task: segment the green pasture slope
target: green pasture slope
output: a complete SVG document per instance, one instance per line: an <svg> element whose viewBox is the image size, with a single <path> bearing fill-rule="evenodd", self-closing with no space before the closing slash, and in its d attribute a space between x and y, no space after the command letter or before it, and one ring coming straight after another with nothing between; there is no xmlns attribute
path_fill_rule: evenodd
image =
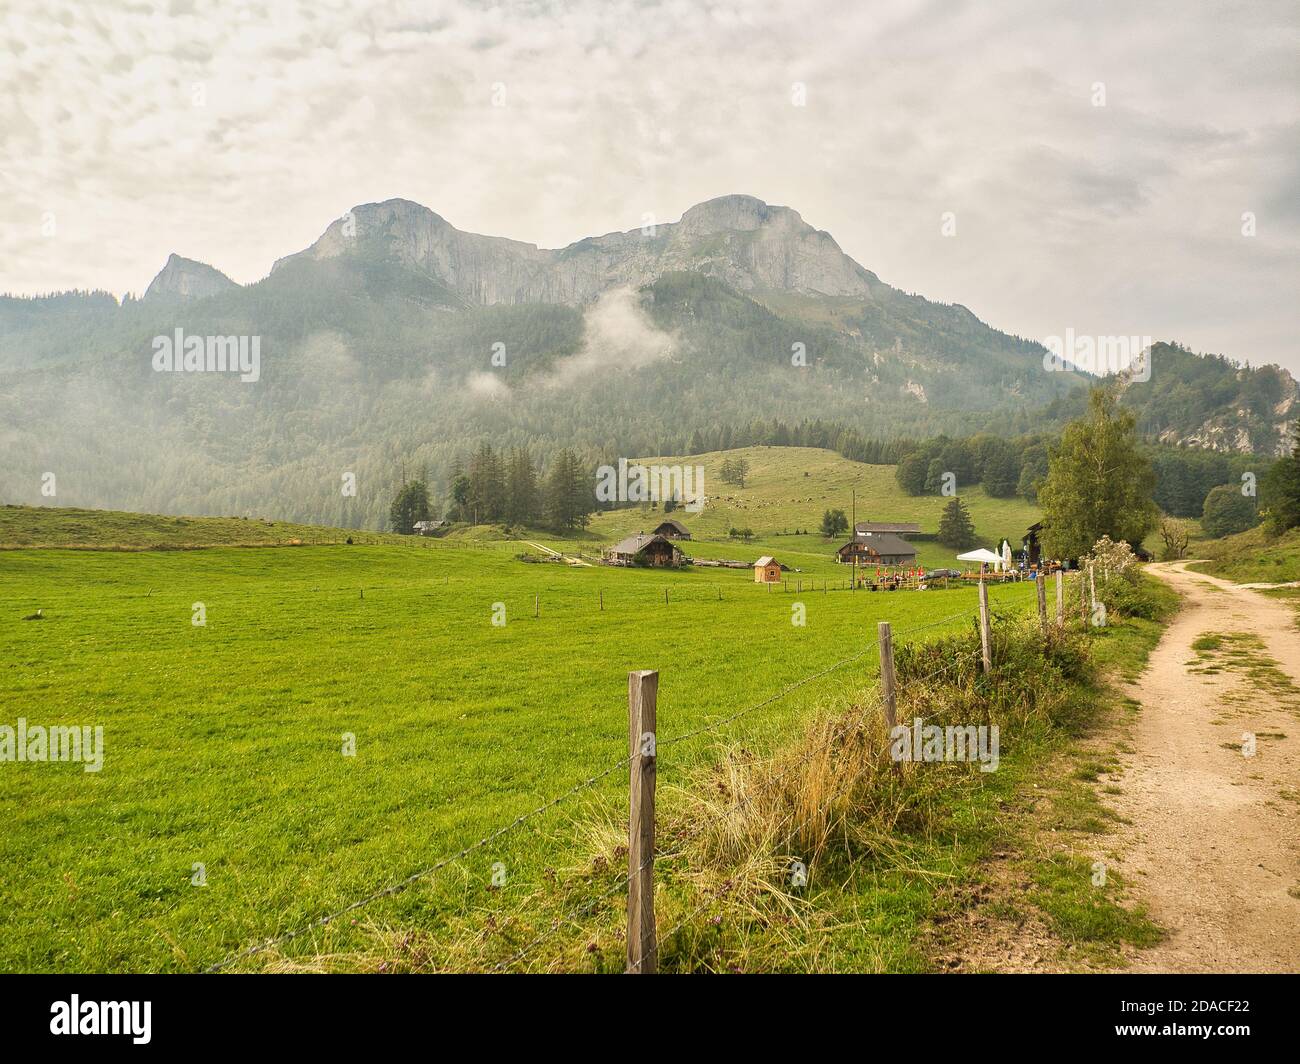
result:
<svg viewBox="0 0 1300 1064"><path fill-rule="evenodd" d="M106 745L102 772L88 773L73 763L0 763L0 971L198 970L259 939L292 928L422 869L612 765L626 754L626 672L636 668L659 668L660 782L666 802L689 766L713 755L719 740L774 741L818 704L840 704L873 680L876 621L891 619L898 643L972 623L975 591L803 593L807 627L791 624L794 595L755 586L749 572L616 570L518 562L515 542L474 546L428 540L424 549L381 545L120 553L53 549L0 551L0 723L103 725ZM351 922L389 921L436 930L447 913L526 898L548 867L568 868L586 853L574 825L625 803L626 773L617 769L554 810L426 880L293 944L293 956L345 950L363 934ZM673 745L668 739L725 718L840 660L866 650L864 657L706 735ZM994 587L995 612L1027 608L1032 585ZM489 894L493 863L506 866L506 887ZM346 732L356 735L356 757L340 753ZM506 626L491 625L494 603L505 605ZM191 624L196 601L206 606L206 626ZM859 516L909 516L864 505ZM192 886L196 862L205 865L207 886ZM44 621L21 620L40 607Z"/></svg>
<svg viewBox="0 0 1300 1064"><path fill-rule="evenodd" d="M1191 568L1240 583L1283 583L1300 580L1300 529L1293 529L1280 536L1270 537L1262 526L1217 540L1205 540L1193 543L1188 552L1189 556L1209 560L1193 563Z"/></svg>
<svg viewBox="0 0 1300 1064"><path fill-rule="evenodd" d="M220 545L257 546L339 542L398 542L402 537L365 530L330 528L256 518L178 516L54 507L37 507L7 504L0 506L0 549L55 546L102 549L184 549Z"/></svg>
<svg viewBox="0 0 1300 1064"><path fill-rule="evenodd" d="M894 467L853 462L832 451L813 448L753 447L723 452L640 459L643 464L703 466L707 504L699 514L680 509L669 515L684 522L694 537L687 550L692 557L751 561L764 552L817 578L844 579L846 570L835 563L835 550L847 540L847 535L829 541L818 533L824 510L839 508L852 520L852 492L857 489L857 520L917 522L925 533L935 533L947 499L939 495L909 496L896 484ZM1026 529L1040 517L1036 507L1020 498L996 499L977 486L958 492L969 509L981 544L993 550L1004 536L1017 548ZM603 512L595 516L584 536L561 539L542 531L533 539L556 549L582 549L592 553L636 531L648 531L665 518L661 507ZM919 563L930 568L954 566L957 551L930 540L916 541ZM726 459L745 458L750 464L750 474L743 488L722 482L720 468ZM756 537L747 544L728 536L731 527L752 529Z"/></svg>

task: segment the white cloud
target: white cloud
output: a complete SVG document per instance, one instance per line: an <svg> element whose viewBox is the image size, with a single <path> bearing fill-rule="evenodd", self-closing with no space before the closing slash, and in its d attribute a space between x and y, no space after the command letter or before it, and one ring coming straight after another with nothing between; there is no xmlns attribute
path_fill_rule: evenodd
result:
<svg viewBox="0 0 1300 1064"><path fill-rule="evenodd" d="M550 385L564 387L591 380L609 371L631 371L672 356L676 347L675 337L656 328L645 313L634 290L623 287L606 291L584 311L584 333L582 347L577 353L558 362L545 380Z"/></svg>
<svg viewBox="0 0 1300 1064"><path fill-rule="evenodd" d="M509 385L499 377L489 372L477 372L469 375L466 379L465 389L470 397L481 399L495 400L507 398L511 393Z"/></svg>

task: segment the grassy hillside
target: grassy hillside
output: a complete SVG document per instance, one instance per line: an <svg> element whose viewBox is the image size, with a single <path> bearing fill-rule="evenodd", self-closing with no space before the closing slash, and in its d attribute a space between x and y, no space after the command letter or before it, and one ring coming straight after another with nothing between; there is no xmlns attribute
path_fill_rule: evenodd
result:
<svg viewBox="0 0 1300 1064"><path fill-rule="evenodd" d="M896 484L893 466L859 464L828 450L810 448L756 447L690 456L671 456L639 459L646 464L704 466L707 504L700 514L679 510L672 514L689 528L694 539L688 550L693 557L751 560L762 553L771 553L787 564L820 577L843 576L843 569L835 564L835 550L847 537L827 541L817 533L825 509L840 508L852 519L852 492L857 489L857 520L917 521L925 532L936 533L946 498L939 496L909 496ZM982 545L993 549L1004 535L1017 548L1025 529L1038 518L1037 508L1020 498L992 499L978 486L960 494L971 514ZM644 507L597 514L583 539L570 541L593 551L639 530L649 530L665 518L661 508ZM927 566L952 565L956 551L931 541L916 541L920 563ZM741 457L749 461L750 473L743 489L723 482L720 470L725 459ZM730 527L751 528L757 537L748 546L727 536ZM555 545L555 537L539 531L540 542Z"/></svg>
<svg viewBox="0 0 1300 1064"><path fill-rule="evenodd" d="M221 545L236 546L286 545L296 541L304 544L334 542L344 543L350 536L355 543L402 542L406 537L348 529L339 529L254 518L211 517L182 517L72 508L4 505L0 507L0 549L19 547L91 547L105 549L185 548Z"/></svg>
<svg viewBox="0 0 1300 1064"><path fill-rule="evenodd" d="M1242 533L1217 540L1204 540L1192 545L1191 552L1209 561L1193 564L1191 568L1240 583L1279 583L1300 580L1300 529L1293 529L1281 537L1269 538L1261 526Z"/></svg>
<svg viewBox="0 0 1300 1064"><path fill-rule="evenodd" d="M762 746L787 736L819 705L849 705L874 673L870 654L710 733L669 745L668 739L725 719L865 647L878 619L892 619L899 645L969 626L977 608L973 589L899 594L806 593L807 627L791 625L794 596L756 587L747 572L620 570L520 563L514 543L472 547L427 540L427 550L398 547L114 552L0 551L0 656L7 664L4 721L104 727L103 771L88 774L77 764L28 762L1 766L0 970L193 969L401 879L611 766L626 753L626 674L630 668L660 668L661 787L666 796L726 740ZM374 919L437 930L442 919L491 906L518 906L547 874L582 852L571 822L619 814L626 791L626 771L604 776L567 805L395 897L366 908L356 929L345 922L295 945L296 951L347 950ZM993 587L995 611L1012 613L1029 605L1031 585ZM495 862L507 869L507 885L490 890ZM343 734L356 736L356 757L342 756ZM196 601L205 604L206 625L192 625ZM196 862L205 869L207 886L192 885ZM498 602L508 623L491 624ZM21 620L40 607L44 621Z"/></svg>

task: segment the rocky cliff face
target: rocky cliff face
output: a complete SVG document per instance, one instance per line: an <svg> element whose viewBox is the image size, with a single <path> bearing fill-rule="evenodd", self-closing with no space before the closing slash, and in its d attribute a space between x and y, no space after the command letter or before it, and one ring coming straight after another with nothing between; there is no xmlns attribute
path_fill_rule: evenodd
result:
<svg viewBox="0 0 1300 1064"><path fill-rule="evenodd" d="M239 287L233 280L209 265L182 257L173 253L169 257L164 267L149 285L144 295L145 299L171 298L192 299L204 298Z"/></svg>
<svg viewBox="0 0 1300 1064"><path fill-rule="evenodd" d="M693 271L715 276L742 291L773 289L807 294L867 298L885 285L843 253L829 234L812 228L793 209L771 206L753 197L732 195L691 207L680 221L585 239L559 250L543 250L526 243L462 232L428 209L404 199L359 206L332 224L311 248L276 263L276 269L293 260L334 258L354 253L379 253L430 273L467 301L479 304L548 303L583 304L610 288L647 285L669 271Z"/></svg>

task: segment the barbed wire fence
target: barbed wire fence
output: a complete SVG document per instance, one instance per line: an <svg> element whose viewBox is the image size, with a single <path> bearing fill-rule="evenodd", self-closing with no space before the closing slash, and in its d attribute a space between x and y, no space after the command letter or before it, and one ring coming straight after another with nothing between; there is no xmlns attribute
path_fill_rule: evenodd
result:
<svg viewBox="0 0 1300 1064"><path fill-rule="evenodd" d="M852 654L788 684L771 695L709 723L659 740L652 729L648 754L635 745L641 733L636 719L629 719L632 751L512 820L421 869L290 930L269 936L200 969L206 973L217 973L249 959L300 939L380 900L397 895L418 882L429 879L459 861L527 827L535 828L540 818L571 801L623 769L654 775L659 750L677 747L707 735L718 735L727 727L813 683L883 650L880 634ZM632 889L635 881L652 873L656 856L654 845L639 862L630 857L628 872L600 893L555 917L548 928L487 970L493 972L506 971L616 895ZM678 851L715 825L735 816L758 797L756 792L696 823L686 836L673 840ZM830 748L843 737L849 725L842 725L766 781L769 787ZM891 636L908 637L965 619L978 619L969 609L902 629ZM959 653L953 660L915 681L928 682L971 660L978 664L979 647ZM697 909L652 939L657 943L668 938L719 899L711 896ZM645 953L629 951L627 972L655 971ZM991 622L986 600L982 599L978 622L987 629ZM779 834L800 812L798 803L775 829ZM632 807L629 817L629 840L638 829L638 810ZM892 677L892 637L884 648ZM854 787L869 764L845 784L844 791ZM653 821L653 785L648 813ZM786 847L801 825L782 843ZM892 727L892 706L885 715ZM842 796L842 790L828 801L832 803ZM882 632L888 633L888 624L882 623ZM653 882L647 883L653 899Z"/></svg>

